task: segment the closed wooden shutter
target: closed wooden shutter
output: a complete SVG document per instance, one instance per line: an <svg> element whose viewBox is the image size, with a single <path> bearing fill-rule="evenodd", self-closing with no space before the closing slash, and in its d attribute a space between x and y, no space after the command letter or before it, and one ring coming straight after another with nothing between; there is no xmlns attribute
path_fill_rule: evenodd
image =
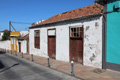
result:
<svg viewBox="0 0 120 80"><path fill-rule="evenodd" d="M40 31L39 30L35 30L35 32L34 37L35 35L34 40L34 44L35 48L41 49L40 48Z"/></svg>

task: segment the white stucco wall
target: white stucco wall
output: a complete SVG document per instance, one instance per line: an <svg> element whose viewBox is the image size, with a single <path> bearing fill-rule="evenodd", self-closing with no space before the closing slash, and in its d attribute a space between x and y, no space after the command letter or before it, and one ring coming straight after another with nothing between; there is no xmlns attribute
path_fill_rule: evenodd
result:
<svg viewBox="0 0 120 80"><path fill-rule="evenodd" d="M0 48L6 49L9 50L11 49L10 41L8 40L6 41L0 41Z"/></svg>
<svg viewBox="0 0 120 80"><path fill-rule="evenodd" d="M91 22L85 22L84 25L85 23L84 27L85 25L84 30L84 59L83 57L84 61L84 65L88 65L94 67L102 68L102 17L99 19L95 20ZM95 23L98 22L98 26L95 26Z"/></svg>
<svg viewBox="0 0 120 80"><path fill-rule="evenodd" d="M2 40L2 36L0 36L0 40Z"/></svg>
<svg viewBox="0 0 120 80"><path fill-rule="evenodd" d="M57 34L55 34L56 32L56 30L48 30L48 35L52 36Z"/></svg>
<svg viewBox="0 0 120 80"><path fill-rule="evenodd" d="M29 34L29 50L30 54L38 55L43 57L47 57L47 51L48 53L47 48L47 28L40 28L42 29L39 28L37 29L30 29ZM40 49L34 48L34 30L40 30Z"/></svg>
<svg viewBox="0 0 120 80"><path fill-rule="evenodd" d="M83 64L89 66L101 68L102 66L102 17L93 17L95 18L88 19L77 21L69 22L59 23L49 26L42 27L40 28L30 29L29 39L30 49L30 54L38 55L41 56L46 57L48 56L48 52L47 48L48 44L46 43L48 43L47 38L47 29L56 28L56 58L57 60L66 61L68 62L69 60L69 26L82 26L83 24L84 28L84 42L83 59ZM40 30L40 49L38 49L34 48L34 30ZM95 26L96 21L98 24L98 26Z"/></svg>
<svg viewBox="0 0 120 80"><path fill-rule="evenodd" d="M48 44L47 39L47 29L51 29L57 27L59 28L56 28L56 35L59 35L57 36L56 37L56 59L59 60L65 61L69 61L69 35L68 37L69 33L69 26L67 26L65 27L60 25L59 27L57 26L53 26L49 28L50 27L43 28L45 27L42 28L30 29L29 37L30 49L30 54L38 55L44 57L48 57L48 52L47 45L48 47L47 42ZM34 48L34 30L40 30L40 49Z"/></svg>
<svg viewBox="0 0 120 80"><path fill-rule="evenodd" d="M22 51L25 55L27 52L27 40L20 40L17 42L21 42L21 53ZM19 43L18 45L18 53L19 51Z"/></svg>
<svg viewBox="0 0 120 80"><path fill-rule="evenodd" d="M68 63L69 59L69 26L67 25L58 25L56 29L56 59L58 60L67 61Z"/></svg>

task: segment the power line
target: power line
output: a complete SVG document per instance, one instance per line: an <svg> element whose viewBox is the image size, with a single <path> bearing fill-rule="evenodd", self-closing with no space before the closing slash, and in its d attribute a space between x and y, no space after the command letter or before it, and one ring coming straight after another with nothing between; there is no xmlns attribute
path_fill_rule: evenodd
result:
<svg viewBox="0 0 120 80"><path fill-rule="evenodd" d="M11 21L11 23L20 24L33 24L31 23L21 22L17 22Z"/></svg>
<svg viewBox="0 0 120 80"><path fill-rule="evenodd" d="M11 26L14 30L15 31L17 30L13 27L12 23Z"/></svg>
<svg viewBox="0 0 120 80"><path fill-rule="evenodd" d="M15 29L13 30L16 31L15 27L13 27L12 23L19 24L32 24L32 23L20 22L9 21L9 29L11 33L11 28ZM26 27L26 29L27 29L27 28Z"/></svg>

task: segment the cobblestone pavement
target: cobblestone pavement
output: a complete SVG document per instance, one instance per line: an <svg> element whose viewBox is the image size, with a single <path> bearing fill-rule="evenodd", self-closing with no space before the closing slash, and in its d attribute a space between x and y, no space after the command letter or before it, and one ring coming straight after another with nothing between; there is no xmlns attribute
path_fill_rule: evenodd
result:
<svg viewBox="0 0 120 80"><path fill-rule="evenodd" d="M74 72L75 76L86 80L120 80L120 72L115 71L111 70L106 70L95 68L82 65L78 63L74 63ZM67 62L59 61L54 59L50 59L50 64L51 68L65 73L70 74L71 74L71 64ZM33 55L34 62L42 65L46 66L48 65L48 61L47 58L42 57ZM28 60L32 60L32 58L30 54L23 54L24 58ZM21 57L22 55L21 53L17 53L17 56ZM12 55L15 55L15 52L12 52ZM7 51L8 53L11 51Z"/></svg>

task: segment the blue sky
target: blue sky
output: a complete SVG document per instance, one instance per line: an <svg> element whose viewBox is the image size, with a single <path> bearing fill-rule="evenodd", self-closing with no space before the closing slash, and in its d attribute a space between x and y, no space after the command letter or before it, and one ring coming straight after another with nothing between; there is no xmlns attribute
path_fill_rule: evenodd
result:
<svg viewBox="0 0 120 80"><path fill-rule="evenodd" d="M5 30L3 29L8 29L9 27L9 21L20 22L32 23L35 22L42 20L44 20L57 14L71 10L83 7L89 5L93 4L94 2L94 0L0 0L0 31ZM12 24L18 32L18 30L22 31L20 30L25 30L25 28L31 26L30 24L18 24L12 23Z"/></svg>

